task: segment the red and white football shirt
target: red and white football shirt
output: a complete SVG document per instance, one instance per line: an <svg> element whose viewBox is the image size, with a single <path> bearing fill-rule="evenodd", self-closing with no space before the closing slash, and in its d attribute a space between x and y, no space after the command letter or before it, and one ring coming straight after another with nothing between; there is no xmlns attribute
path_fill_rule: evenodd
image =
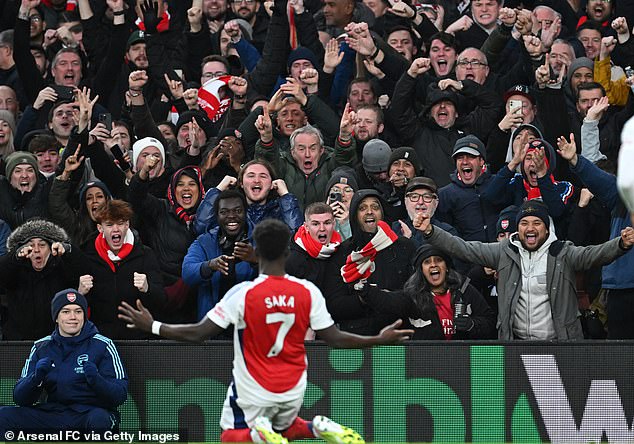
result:
<svg viewBox="0 0 634 444"><path fill-rule="evenodd" d="M307 329L320 330L330 327L334 322L327 310L324 298L319 289L311 282L289 276L270 276L262 274L253 281L241 283L233 287L207 315L211 321L224 328L234 324L234 365L233 374L238 397L254 404L285 402L303 396L306 384L306 371L307 363L304 340Z"/></svg>

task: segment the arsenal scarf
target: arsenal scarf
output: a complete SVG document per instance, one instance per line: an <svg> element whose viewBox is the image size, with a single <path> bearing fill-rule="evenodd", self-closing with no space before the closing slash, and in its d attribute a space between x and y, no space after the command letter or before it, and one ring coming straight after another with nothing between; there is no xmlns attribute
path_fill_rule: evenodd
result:
<svg viewBox="0 0 634 444"><path fill-rule="evenodd" d="M335 231L333 231L330 243L323 245L319 242L310 236L310 234L303 224L298 230L294 238L295 243L308 253L312 257L318 259L327 259L333 254L341 243L341 237L339 233Z"/></svg>
<svg viewBox="0 0 634 444"><path fill-rule="evenodd" d="M384 221L378 221L378 231L370 241L359 251L354 251L346 258L346 263L341 269L341 274L344 282L351 283L361 279L366 279L372 274L375 269L375 265L374 261L378 252L390 246L396 241L398 237Z"/></svg>
<svg viewBox="0 0 634 444"><path fill-rule="evenodd" d="M115 263L124 259L131 251L134 245L134 237L132 230L128 229L122 247L117 254L113 253L108 244L102 232L95 238L95 248L98 254L109 266L114 273L115 271Z"/></svg>

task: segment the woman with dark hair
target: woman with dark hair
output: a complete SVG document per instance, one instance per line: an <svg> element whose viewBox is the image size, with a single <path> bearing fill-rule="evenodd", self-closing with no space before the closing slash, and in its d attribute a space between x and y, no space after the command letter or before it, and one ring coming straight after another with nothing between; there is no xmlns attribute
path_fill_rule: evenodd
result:
<svg viewBox="0 0 634 444"><path fill-rule="evenodd" d="M298 200L288 189L283 179L276 179L275 171L269 162L261 159L256 159L247 163L241 168L237 178L230 176L226 176L217 187L209 189L198 209L196 217L195 228L198 235L217 227L218 223L214 215L215 202L221 192L237 185L244 193L248 204L247 211L247 220L254 226L261 221L268 218L272 218L280 220L288 225L292 232L296 231L304 221L303 215L299 208Z"/></svg>
<svg viewBox="0 0 634 444"><path fill-rule="evenodd" d="M365 303L372 307L375 311L390 314L395 318L404 318L403 328L413 328L415 333L412 339L430 340L473 339L496 339L495 315L481 294L469 283L469 279L464 277L454 270L451 258L438 249L428 245L423 245L417 250L414 261L415 272L406 282L402 291L390 292L389 296L382 292L369 288L360 295Z"/></svg>
<svg viewBox="0 0 634 444"><path fill-rule="evenodd" d="M149 172L156 167L158 158L154 156L148 156L141 170L131 178L129 189L129 199L142 224L140 230L142 239L154 250L159 262L164 283L171 320L182 322L191 321L195 316L195 292L188 287L181 278L181 269L184 258L190 245L197 238L192 227L198 206L204 197L204 191L200 169L194 166L187 166L175 172L171 178L166 200L157 198L150 193Z"/></svg>

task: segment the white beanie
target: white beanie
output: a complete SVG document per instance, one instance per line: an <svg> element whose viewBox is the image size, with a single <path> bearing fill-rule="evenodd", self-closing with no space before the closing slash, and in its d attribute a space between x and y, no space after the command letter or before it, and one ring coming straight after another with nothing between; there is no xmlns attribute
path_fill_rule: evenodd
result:
<svg viewBox="0 0 634 444"><path fill-rule="evenodd" d="M165 150L161 142L154 138L150 137L146 137L141 139L134 143L133 148L133 167L136 168L138 158L144 149L151 147L156 147L160 152L164 166L165 164Z"/></svg>
<svg viewBox="0 0 634 444"><path fill-rule="evenodd" d="M621 146L619 154L618 163L617 186L621 197L630 212L634 212L634 170L631 165L634 165L634 117L628 120L624 126L621 135Z"/></svg>

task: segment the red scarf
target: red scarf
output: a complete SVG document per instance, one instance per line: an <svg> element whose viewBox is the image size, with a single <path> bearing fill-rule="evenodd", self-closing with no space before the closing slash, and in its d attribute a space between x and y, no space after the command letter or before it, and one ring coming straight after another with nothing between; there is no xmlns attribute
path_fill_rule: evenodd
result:
<svg viewBox="0 0 634 444"><path fill-rule="evenodd" d="M341 269L341 274L344 282L351 283L361 279L366 279L372 274L375 269L375 265L374 261L378 252L392 245L398 238L398 237L391 229L387 223L383 221L378 221L378 231L370 241L359 251L354 251L346 258L346 263Z"/></svg>
<svg viewBox="0 0 634 444"><path fill-rule="evenodd" d="M102 232L95 238L95 248L100 258L107 263L113 272L115 272L115 262L118 262L122 260L132 251L134 244L134 236L131 230L128 228L122 247L117 254L114 254L107 243L107 242Z"/></svg>
<svg viewBox="0 0 634 444"><path fill-rule="evenodd" d="M444 335L447 340L451 340L455 332L453 324L454 314L454 308L451 302L451 293L449 289L443 294L436 294L432 292L433 298Z"/></svg>
<svg viewBox="0 0 634 444"><path fill-rule="evenodd" d="M327 259L333 254L341 243L341 237L339 233L335 231L333 231L330 243L323 245L312 237L304 225L301 225L294 237L295 242L313 258L320 259Z"/></svg>
<svg viewBox="0 0 634 444"><path fill-rule="evenodd" d="M66 11L73 11L77 8L77 4L76 0L67 0L64 9ZM55 8L52 3L51 0L42 0L41 3L51 9L55 10Z"/></svg>

